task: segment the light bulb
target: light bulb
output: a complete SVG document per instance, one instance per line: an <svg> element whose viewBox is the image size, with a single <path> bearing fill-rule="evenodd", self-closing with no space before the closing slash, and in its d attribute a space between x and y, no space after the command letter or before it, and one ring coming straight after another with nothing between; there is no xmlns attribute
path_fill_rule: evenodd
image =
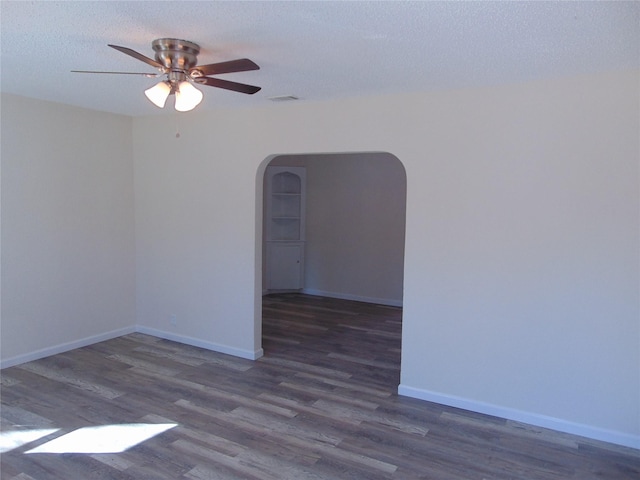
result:
<svg viewBox="0 0 640 480"><path fill-rule="evenodd" d="M175 109L178 111L185 112L193 109L203 100L203 93L192 85L187 81L183 81L179 83L178 88L175 93L176 98L175 103Z"/></svg>
<svg viewBox="0 0 640 480"><path fill-rule="evenodd" d="M149 100L159 108L163 108L168 97L171 91L171 87L169 83L170 82L162 81L157 84L149 89L145 90L145 94Z"/></svg>

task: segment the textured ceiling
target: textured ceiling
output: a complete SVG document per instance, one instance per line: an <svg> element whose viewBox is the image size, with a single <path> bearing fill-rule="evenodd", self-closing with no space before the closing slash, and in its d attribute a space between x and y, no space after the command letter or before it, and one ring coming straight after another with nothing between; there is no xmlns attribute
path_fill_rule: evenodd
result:
<svg viewBox="0 0 640 480"><path fill-rule="evenodd" d="M140 76L76 74L73 69L145 72L155 73L153 68L106 46L110 43L125 46L152 58L151 40L162 37L184 38L202 46L198 64L248 57L261 66L261 70L223 75L225 79L261 86L263 90L252 96L209 87L201 87L206 95L198 110L267 104L273 96L293 95L306 102L362 95L429 90L525 81L542 78L640 67L640 2L388 2L310 1L284 2L258 1L127 1L0 1L1 91L133 116L174 112L169 102L163 112L148 102L142 92L158 81Z"/></svg>

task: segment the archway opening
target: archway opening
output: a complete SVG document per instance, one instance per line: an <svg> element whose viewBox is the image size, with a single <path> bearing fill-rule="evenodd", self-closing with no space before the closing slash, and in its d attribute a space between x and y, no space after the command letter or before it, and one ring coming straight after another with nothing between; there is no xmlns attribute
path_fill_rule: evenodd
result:
<svg viewBox="0 0 640 480"><path fill-rule="evenodd" d="M302 333L294 334L295 327L323 330L323 326L305 324L303 320L321 312L354 309L359 311L344 314L345 318L339 321L339 327L351 333L359 331L366 335L397 339L398 376L399 365L404 266L404 251L406 216L406 171L398 158L387 152L360 152L316 154L279 155L266 158L259 171L257 180L260 199L256 227L262 234L263 241L257 242L256 284L256 334L267 356L270 349L287 344L294 346ZM267 232L268 199L264 196L269 189L265 182L267 167L284 167L303 168L306 173L305 193L306 198L305 227L303 239L302 287L289 290L271 289L268 281L270 260L269 248L272 241ZM275 307L284 307L284 300L290 301L287 312L278 312L282 318L279 326L265 325L263 321L263 300L268 301L264 311L273 313ZM348 346L342 346L346 358L352 354L363 356L362 347L352 343L353 353ZM347 321L373 317L379 318L379 326ZM393 332L393 322L398 332Z"/></svg>

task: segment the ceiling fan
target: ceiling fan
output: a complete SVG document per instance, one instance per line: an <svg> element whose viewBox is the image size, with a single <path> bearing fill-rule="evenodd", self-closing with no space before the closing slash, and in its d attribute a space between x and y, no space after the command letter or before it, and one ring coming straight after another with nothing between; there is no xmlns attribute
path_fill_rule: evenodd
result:
<svg viewBox="0 0 640 480"><path fill-rule="evenodd" d="M116 72L75 70L71 71L77 73L98 73L143 75L150 78L155 78L165 76L165 79L145 91L147 98L159 108L163 108L169 95L176 94L175 108L179 111L188 111L194 109L201 101L204 95L193 84L216 87L247 94L254 94L262 88L212 77L208 75L214 75L254 70L258 70L259 66L247 58L204 65L196 65L200 49L199 45L189 41L170 38L162 38L152 41L152 47L155 52L155 60L139 53L129 48L110 44L108 46L156 68L159 73Z"/></svg>

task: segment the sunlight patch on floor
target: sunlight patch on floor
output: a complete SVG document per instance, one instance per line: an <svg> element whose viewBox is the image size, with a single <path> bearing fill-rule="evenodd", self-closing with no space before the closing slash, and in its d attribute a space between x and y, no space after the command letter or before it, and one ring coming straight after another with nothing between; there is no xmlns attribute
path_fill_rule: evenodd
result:
<svg viewBox="0 0 640 480"><path fill-rule="evenodd" d="M175 427L176 423L164 424L127 424L86 427L78 429L25 452L26 454L43 453L83 453L88 454L111 453L121 453L151 438Z"/></svg>
<svg viewBox="0 0 640 480"><path fill-rule="evenodd" d="M58 431L58 429L31 429L29 430L22 430L6 431L0 432L0 453L4 453L20 447L21 446L39 439Z"/></svg>

